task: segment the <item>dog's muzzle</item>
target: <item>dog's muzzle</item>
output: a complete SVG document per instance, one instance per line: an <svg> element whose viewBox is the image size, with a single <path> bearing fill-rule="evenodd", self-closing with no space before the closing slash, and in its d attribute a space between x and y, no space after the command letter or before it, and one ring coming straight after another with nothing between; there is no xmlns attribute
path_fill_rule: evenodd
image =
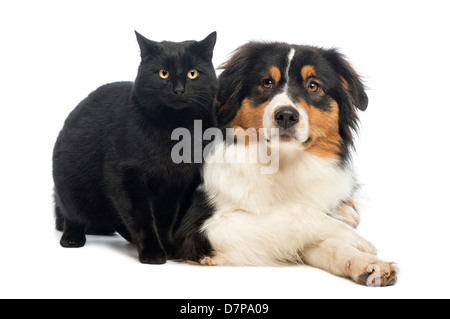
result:
<svg viewBox="0 0 450 319"><path fill-rule="evenodd" d="M294 108L288 106L284 106L280 108L274 113L274 119L277 124L281 130L287 130L292 127L299 122L300 116L299 112Z"/></svg>

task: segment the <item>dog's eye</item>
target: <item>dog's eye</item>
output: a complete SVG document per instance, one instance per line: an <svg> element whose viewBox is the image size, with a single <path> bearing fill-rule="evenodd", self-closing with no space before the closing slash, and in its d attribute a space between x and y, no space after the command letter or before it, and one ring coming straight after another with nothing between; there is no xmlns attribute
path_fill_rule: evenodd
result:
<svg viewBox="0 0 450 319"><path fill-rule="evenodd" d="M314 81L310 81L307 85L307 88L308 92L312 93L316 93L320 92L321 88L320 84L318 84L318 83Z"/></svg>
<svg viewBox="0 0 450 319"><path fill-rule="evenodd" d="M169 78L169 71L165 70L166 69L162 69L159 71L159 75L162 79L166 79Z"/></svg>
<svg viewBox="0 0 450 319"><path fill-rule="evenodd" d="M273 87L273 80L269 78L266 78L262 80L261 85L264 89L272 89Z"/></svg>

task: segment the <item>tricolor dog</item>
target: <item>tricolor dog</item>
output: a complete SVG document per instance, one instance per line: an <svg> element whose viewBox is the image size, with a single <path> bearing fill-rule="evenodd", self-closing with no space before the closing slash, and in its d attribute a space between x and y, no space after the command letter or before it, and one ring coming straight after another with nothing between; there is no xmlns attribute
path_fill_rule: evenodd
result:
<svg viewBox="0 0 450 319"><path fill-rule="evenodd" d="M216 103L220 130L234 129L238 132L254 132L243 137L236 133L234 140L224 137L210 154L203 169L203 181L194 195L193 203L176 234L177 258L207 265L247 265L251 266L307 264L370 286L385 286L396 284L398 270L395 264L380 260L373 245L358 234L354 229L360 221L353 201L358 184L353 173L350 155L353 147L353 135L358 129L358 110L364 111L368 104L368 99L359 76L342 54L333 49L329 50L308 46L291 45L283 43L263 43L251 42L239 48L223 66ZM258 147L266 147L272 155L277 154L277 169L269 173L262 171L269 164L260 160L233 162L214 159L230 151L246 155Z"/></svg>

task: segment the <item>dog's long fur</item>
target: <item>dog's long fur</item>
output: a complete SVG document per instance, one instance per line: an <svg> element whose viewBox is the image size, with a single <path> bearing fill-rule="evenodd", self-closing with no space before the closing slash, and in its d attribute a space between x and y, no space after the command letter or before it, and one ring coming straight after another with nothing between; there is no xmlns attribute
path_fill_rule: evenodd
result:
<svg viewBox="0 0 450 319"><path fill-rule="evenodd" d="M223 152L212 152L203 169L203 184L197 189L192 206L185 217L177 234L177 257L207 265L282 265L296 263L305 263L364 284L381 286L396 284L398 268L392 263L387 263L376 258L376 248L354 230L360 221L352 199L358 186L352 171L350 154L353 146L353 135L358 127L357 109L364 111L369 103L359 76L343 56L335 50L281 43L260 43L252 42L239 48L223 68L219 81L219 91L216 101L220 127L224 132L227 128L244 129L277 128L280 134L276 136L260 131L253 142L248 140L230 142L225 139L215 147L225 152L231 150L248 154L256 147L264 145L279 152L279 168L275 174L261 174L261 168L268 166L260 161L253 163L218 163L213 160ZM279 143L275 143L275 137L279 138Z"/></svg>

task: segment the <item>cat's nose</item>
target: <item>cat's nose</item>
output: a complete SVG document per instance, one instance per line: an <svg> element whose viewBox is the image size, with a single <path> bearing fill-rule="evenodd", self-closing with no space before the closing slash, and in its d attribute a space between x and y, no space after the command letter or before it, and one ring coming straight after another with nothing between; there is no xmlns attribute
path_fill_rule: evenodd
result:
<svg viewBox="0 0 450 319"><path fill-rule="evenodd" d="M174 89L173 88L173 92L177 95L180 96L185 93L185 87L180 83L177 85L176 85Z"/></svg>
<svg viewBox="0 0 450 319"><path fill-rule="evenodd" d="M174 93L178 95L178 96L182 96L180 95L184 94L185 90L183 89L179 89L181 90L174 90Z"/></svg>

